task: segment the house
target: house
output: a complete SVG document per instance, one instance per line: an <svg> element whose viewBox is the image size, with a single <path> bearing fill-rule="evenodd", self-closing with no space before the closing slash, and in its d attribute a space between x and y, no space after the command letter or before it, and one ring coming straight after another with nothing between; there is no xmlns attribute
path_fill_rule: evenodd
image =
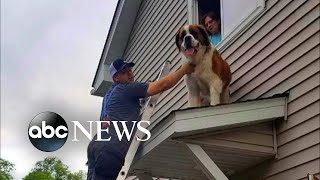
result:
<svg viewBox="0 0 320 180"><path fill-rule="evenodd" d="M92 85L92 95L103 96L112 82L108 72L108 66L113 59L123 57L136 63L134 70L137 81L155 80L161 66L167 60L171 61L173 72L181 65L181 57L175 46L175 34L182 25L189 23L199 23L200 16L209 11L214 11L220 15L221 21L222 40L216 47L223 57L230 65L232 73L231 94L232 104L210 107L187 109L187 90L182 80L175 87L161 94L154 110L149 128L153 137L141 146L130 169L130 174L136 175L141 179L163 178L178 179L233 179L238 180L265 179L269 180L308 179L308 173L319 179L320 171L320 124L319 114L320 104L319 75L320 63L319 59L320 45L319 18L320 0L244 0L238 1L222 0L119 0L112 23ZM285 96L274 96L278 94L285 94Z"/></svg>

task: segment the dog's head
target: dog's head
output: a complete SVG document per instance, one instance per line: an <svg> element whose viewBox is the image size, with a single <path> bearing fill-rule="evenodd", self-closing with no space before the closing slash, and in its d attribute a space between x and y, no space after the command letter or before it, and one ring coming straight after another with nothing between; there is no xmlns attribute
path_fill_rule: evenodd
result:
<svg viewBox="0 0 320 180"><path fill-rule="evenodd" d="M176 43L178 50L184 54L184 55L188 57L192 57L196 55L199 50L204 49L205 49L210 46L210 42L208 36L208 35L205 29L202 25L185 25L177 32L176 37Z"/></svg>

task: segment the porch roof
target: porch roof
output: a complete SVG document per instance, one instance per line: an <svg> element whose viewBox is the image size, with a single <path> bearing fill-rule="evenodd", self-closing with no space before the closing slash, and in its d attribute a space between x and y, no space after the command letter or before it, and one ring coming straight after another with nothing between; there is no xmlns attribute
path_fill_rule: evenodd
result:
<svg viewBox="0 0 320 180"><path fill-rule="evenodd" d="M197 165L190 148L193 145L198 145L217 165L227 177L241 170L248 168L274 156L276 152L275 130L272 125L272 121L279 118L286 119L287 107L286 96L275 97L248 101L222 105L198 108L191 108L175 111L154 126L150 126L151 137L148 141L141 144L134 161L130 169L129 173L133 174L137 171L145 171L152 174L155 177L203 179L205 170L201 167L201 163ZM261 122L265 128L265 133L256 137L250 137L250 127L261 126ZM221 138L225 136L230 139Z"/></svg>

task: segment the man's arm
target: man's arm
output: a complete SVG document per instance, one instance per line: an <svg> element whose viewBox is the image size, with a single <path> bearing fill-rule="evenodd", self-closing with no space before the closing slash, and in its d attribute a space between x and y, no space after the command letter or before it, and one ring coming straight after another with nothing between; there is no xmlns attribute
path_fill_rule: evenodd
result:
<svg viewBox="0 0 320 180"><path fill-rule="evenodd" d="M193 72L194 70L194 65L192 65L188 63L184 64L183 63L182 67L175 72L171 73L168 75L164 77L163 77L157 81L149 83L148 89L147 90L147 94L148 96L152 96L156 94L160 93L167 90L171 88L176 84L177 84L180 79L186 74L189 74Z"/></svg>

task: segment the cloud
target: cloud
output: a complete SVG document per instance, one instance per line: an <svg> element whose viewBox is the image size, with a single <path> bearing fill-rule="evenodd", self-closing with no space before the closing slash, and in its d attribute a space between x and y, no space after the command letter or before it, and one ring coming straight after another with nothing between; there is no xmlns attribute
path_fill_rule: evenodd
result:
<svg viewBox="0 0 320 180"><path fill-rule="evenodd" d="M28 138L27 132L28 126L33 117L44 111L52 111L61 115L70 125L72 120L77 120L82 122L99 119L101 104L101 98L90 95L91 85L107 35L117 1L113 0L105 1L101 0L95 1L81 0L59 1L27 0L3 0L1 4L1 157L6 159L16 164L15 179L22 179L36 162L48 156L57 156L74 171L85 170L86 154L86 148L89 141L85 137L81 137L81 142L71 142L70 138L61 149L55 152L49 153L42 152L33 147Z"/></svg>

